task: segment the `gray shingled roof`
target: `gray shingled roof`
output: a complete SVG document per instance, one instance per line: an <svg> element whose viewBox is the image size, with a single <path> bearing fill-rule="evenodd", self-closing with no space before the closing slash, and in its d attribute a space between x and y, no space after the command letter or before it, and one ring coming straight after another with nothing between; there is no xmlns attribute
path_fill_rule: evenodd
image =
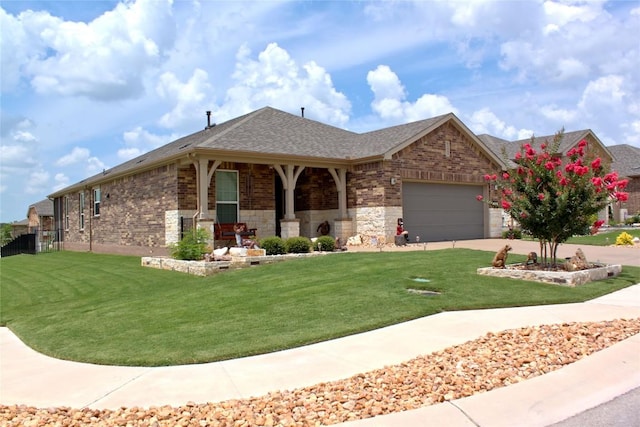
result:
<svg viewBox="0 0 640 427"><path fill-rule="evenodd" d="M54 208L53 201L49 199L44 199L29 206L28 210L34 207L38 216L43 217L47 216L51 217L54 216ZM27 217L29 214L27 211Z"/></svg>
<svg viewBox="0 0 640 427"><path fill-rule="evenodd" d="M515 154L519 151L521 146L526 143L530 143L534 149L539 151L542 144L545 143L550 144L553 140L555 135L550 135L546 136L534 137L532 142L531 138L524 139L507 143L505 146L508 155L510 159L515 158ZM574 146L579 143L582 139L586 137L590 130L578 130L580 131L565 132L562 140L558 148L558 152L564 155L568 151Z"/></svg>
<svg viewBox="0 0 640 427"><path fill-rule="evenodd" d="M504 155L503 151L505 150L507 145L512 144L512 142L490 135L486 134L482 134L477 136L488 148L494 152L494 154L504 160ZM513 157L509 157L510 160Z"/></svg>
<svg viewBox="0 0 640 427"><path fill-rule="evenodd" d="M511 166L516 166L511 160L515 159L516 153L520 151L521 146L526 143L530 143L538 152L542 143L551 143L555 135L542 136L531 138L514 141L509 141L485 134L477 136L479 139L498 156L503 160L505 151ZM591 130L582 130L569 132L565 132L562 140L558 148L558 152L564 155L573 147L575 146L590 133L595 137ZM610 147L602 147L607 150Z"/></svg>
<svg viewBox="0 0 640 427"><path fill-rule="evenodd" d="M612 170L616 170L621 177L636 177L640 176L640 148L631 146L627 144L620 144L622 145L609 146L608 148L609 152L613 155L614 159L612 163Z"/></svg>
<svg viewBox="0 0 640 427"><path fill-rule="evenodd" d="M84 180L54 194L63 194L70 189L92 184L142 168L159 164L183 157L189 152L204 152L209 155L222 157L261 156L273 158L292 159L298 158L313 159L324 163L341 162L387 155L438 123L455 117L450 114L361 134L338 128L269 107L265 107L258 110L186 136Z"/></svg>
<svg viewBox="0 0 640 427"><path fill-rule="evenodd" d="M357 154L352 158L365 158L378 155L382 155L400 147L407 142L412 142L427 129L451 115L447 114L428 119L400 125L390 127L358 135L355 141L355 145L357 148Z"/></svg>

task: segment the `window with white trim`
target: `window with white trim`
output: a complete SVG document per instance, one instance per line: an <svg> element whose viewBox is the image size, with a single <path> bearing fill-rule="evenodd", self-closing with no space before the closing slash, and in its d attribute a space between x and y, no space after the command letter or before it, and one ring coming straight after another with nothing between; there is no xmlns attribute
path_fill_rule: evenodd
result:
<svg viewBox="0 0 640 427"><path fill-rule="evenodd" d="M101 191L99 187L93 189L93 192L94 216L100 216L100 209L101 195Z"/></svg>
<svg viewBox="0 0 640 427"><path fill-rule="evenodd" d="M216 171L216 183L216 220L220 223L234 223L238 221L239 198L238 195L238 171Z"/></svg>
<svg viewBox="0 0 640 427"><path fill-rule="evenodd" d="M64 199L64 226L65 230L69 230L70 223L69 219L70 205L70 198L67 194Z"/></svg>
<svg viewBox="0 0 640 427"><path fill-rule="evenodd" d="M85 196L84 192L80 192L79 195L79 228L80 230L84 230L85 222L84 212L85 206Z"/></svg>

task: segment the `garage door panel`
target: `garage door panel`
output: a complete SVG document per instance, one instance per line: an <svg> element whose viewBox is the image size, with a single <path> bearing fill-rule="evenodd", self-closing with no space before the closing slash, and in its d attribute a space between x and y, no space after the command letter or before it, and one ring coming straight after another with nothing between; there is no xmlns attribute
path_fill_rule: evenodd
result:
<svg viewBox="0 0 640 427"><path fill-rule="evenodd" d="M481 186L441 184L403 183L403 208L405 225L413 241L418 234L421 241L432 241L459 240L480 238L484 237L484 227L483 204L476 201L476 197L482 190Z"/></svg>

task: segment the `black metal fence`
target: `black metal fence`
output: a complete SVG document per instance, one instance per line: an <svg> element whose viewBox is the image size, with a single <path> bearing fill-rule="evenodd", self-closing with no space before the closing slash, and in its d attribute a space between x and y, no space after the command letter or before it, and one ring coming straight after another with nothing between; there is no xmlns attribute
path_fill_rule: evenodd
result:
<svg viewBox="0 0 640 427"><path fill-rule="evenodd" d="M18 236L8 243L1 247L1 256L4 257L21 254L35 254L43 252L50 252L62 250L62 244L59 238L60 233L56 231L35 231L37 232L23 234Z"/></svg>
<svg viewBox="0 0 640 427"><path fill-rule="evenodd" d="M186 234L193 231L193 219L188 217L180 217L180 239L184 238L185 234Z"/></svg>

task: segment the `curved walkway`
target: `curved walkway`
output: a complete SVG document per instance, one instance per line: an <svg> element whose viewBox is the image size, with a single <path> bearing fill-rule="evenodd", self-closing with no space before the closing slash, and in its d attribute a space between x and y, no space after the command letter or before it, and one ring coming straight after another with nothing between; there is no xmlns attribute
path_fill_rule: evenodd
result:
<svg viewBox="0 0 640 427"><path fill-rule="evenodd" d="M345 378L355 374L397 363L474 339L489 332L528 326L576 321L596 321L640 317L640 283L633 286L585 303L454 312L443 313L361 334L280 352L207 364L149 368L94 365L53 359L31 350L6 328L0 328L0 403L47 407L58 406L104 408L169 405L177 406L190 402L217 401L261 395L273 390L303 387L321 382ZM547 426L599 405L640 386L640 334L557 371L510 386L481 394L420 409L344 424L352 426L405 426L432 425L465 426L485 426L518 425ZM500 247L499 239L477 243ZM589 259L594 260L590 247L584 251ZM604 262L615 262L604 255L598 259ZM639 254L635 249L627 250Z"/></svg>

